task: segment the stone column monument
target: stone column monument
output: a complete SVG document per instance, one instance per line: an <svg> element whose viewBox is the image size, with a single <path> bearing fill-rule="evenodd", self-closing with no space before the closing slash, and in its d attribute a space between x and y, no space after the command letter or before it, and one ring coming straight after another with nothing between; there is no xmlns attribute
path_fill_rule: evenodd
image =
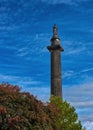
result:
<svg viewBox="0 0 93 130"><path fill-rule="evenodd" d="M53 30L53 37L51 39L51 45L46 48L50 51L51 57L51 95L62 97L62 74L61 71L62 73L61 68L61 52L65 50L61 47L60 42L60 40L57 33L57 27L58 26L54 25Z"/></svg>

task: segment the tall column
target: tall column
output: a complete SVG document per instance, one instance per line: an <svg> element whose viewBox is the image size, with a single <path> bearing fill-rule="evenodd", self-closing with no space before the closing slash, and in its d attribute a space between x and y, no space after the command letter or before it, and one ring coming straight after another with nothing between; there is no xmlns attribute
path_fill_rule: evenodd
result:
<svg viewBox="0 0 93 130"><path fill-rule="evenodd" d="M49 46L46 48L50 51L51 55L51 95L62 97L62 81L61 66L61 53L60 52L65 50L61 47L60 43L60 39L58 38L57 31L57 27L58 26L54 25L53 30L53 37L51 39L51 46Z"/></svg>

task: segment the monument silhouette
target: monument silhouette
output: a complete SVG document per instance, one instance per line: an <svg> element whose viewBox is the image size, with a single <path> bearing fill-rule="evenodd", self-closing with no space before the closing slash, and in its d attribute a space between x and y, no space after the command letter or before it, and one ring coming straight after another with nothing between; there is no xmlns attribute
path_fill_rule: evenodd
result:
<svg viewBox="0 0 93 130"><path fill-rule="evenodd" d="M62 75L61 70L62 72L61 67L61 52L65 50L61 47L60 42L60 40L58 36L57 31L58 29L56 25L54 23L53 32L53 36L50 41L51 41L51 45L46 48L50 51L51 57L51 95L62 97Z"/></svg>

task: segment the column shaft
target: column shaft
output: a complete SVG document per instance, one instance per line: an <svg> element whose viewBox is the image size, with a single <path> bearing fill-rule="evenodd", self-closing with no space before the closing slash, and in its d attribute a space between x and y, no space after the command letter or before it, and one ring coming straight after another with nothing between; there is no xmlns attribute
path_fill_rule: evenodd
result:
<svg viewBox="0 0 93 130"><path fill-rule="evenodd" d="M51 95L58 96L62 97L62 85L61 70L61 57L60 50L53 50L51 53Z"/></svg>

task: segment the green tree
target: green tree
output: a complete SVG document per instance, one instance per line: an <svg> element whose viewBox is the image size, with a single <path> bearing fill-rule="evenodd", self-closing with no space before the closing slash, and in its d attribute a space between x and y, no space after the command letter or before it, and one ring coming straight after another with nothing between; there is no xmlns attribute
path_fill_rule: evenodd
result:
<svg viewBox="0 0 93 130"><path fill-rule="evenodd" d="M82 127L81 123L78 119L78 116L76 112L75 113L75 108L65 101L61 101L63 100L59 97L51 96L50 100L52 107L54 104L54 106L57 110L58 112L56 118L56 123L58 127L59 130L84 130L86 129Z"/></svg>

